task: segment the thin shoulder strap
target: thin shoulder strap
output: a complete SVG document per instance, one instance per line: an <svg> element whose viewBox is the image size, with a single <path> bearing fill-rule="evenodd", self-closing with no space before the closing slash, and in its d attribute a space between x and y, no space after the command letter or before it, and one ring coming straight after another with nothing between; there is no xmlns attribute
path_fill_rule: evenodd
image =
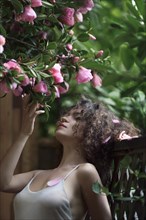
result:
<svg viewBox="0 0 146 220"><path fill-rule="evenodd" d="M79 164L76 166L70 171L69 172L64 178L65 181L72 173L74 171L79 167Z"/></svg>

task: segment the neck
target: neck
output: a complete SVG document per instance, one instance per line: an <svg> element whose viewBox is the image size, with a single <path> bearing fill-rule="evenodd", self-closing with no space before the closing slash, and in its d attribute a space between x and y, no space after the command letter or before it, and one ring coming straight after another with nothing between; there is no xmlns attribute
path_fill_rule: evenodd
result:
<svg viewBox="0 0 146 220"><path fill-rule="evenodd" d="M71 166L76 165L83 163L86 163L86 161L84 157L83 153L80 147L81 146L75 145L72 144L72 146L70 145L63 145L63 154L62 159L59 165L59 167L67 166Z"/></svg>

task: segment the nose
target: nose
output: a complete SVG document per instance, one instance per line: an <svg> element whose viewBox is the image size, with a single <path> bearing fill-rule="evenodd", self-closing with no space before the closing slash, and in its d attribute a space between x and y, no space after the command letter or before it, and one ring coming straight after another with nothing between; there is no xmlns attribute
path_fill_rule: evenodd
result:
<svg viewBox="0 0 146 220"><path fill-rule="evenodd" d="M67 122L68 121L66 117L61 117L60 122Z"/></svg>

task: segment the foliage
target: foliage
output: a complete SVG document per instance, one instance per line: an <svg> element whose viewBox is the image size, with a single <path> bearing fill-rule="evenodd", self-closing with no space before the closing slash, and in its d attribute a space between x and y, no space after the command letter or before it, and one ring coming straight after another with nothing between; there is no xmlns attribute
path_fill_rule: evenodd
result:
<svg viewBox="0 0 146 220"><path fill-rule="evenodd" d="M113 215L113 219L123 219L124 215L126 215L125 219L126 218L131 219L144 219L143 216L143 211L139 212L139 210L140 206L144 211L145 202L145 197L146 189L145 185L146 179L146 173L144 169L145 163L140 156L135 154L135 156L126 155L123 159L120 160L119 166L118 168L113 166L113 171L117 169L117 176L113 179L113 183L110 191L108 187L101 186L98 182L94 183L92 188L95 193L100 194L104 193L107 195L110 202L111 207ZM137 217L133 218L136 212Z"/></svg>
<svg viewBox="0 0 146 220"><path fill-rule="evenodd" d="M96 75L92 74L98 69L98 66L106 66L106 58L105 60L100 56L96 56L99 52L96 50L84 50L82 47L82 43L86 41L90 41L94 40L94 36L91 33L90 23L84 33L75 32L76 27L80 21L84 26L84 20L88 19L89 11L93 8L94 4L91 0L86 5L86 1L81 2L73 1L39 1L43 5L35 6L34 5L35 0L9 1L2 0L0 15L1 18L0 29L0 34L6 38L6 43L4 46L4 51L1 55L0 66L0 82L1 90L7 94L11 89L16 96L27 94L30 94L32 99L38 101L46 107L52 105L56 98L68 91L68 86L67 82L76 80L78 84L90 81ZM91 66L87 65L90 61L94 64ZM81 48L77 47L78 42L80 42ZM29 9L29 14L30 16L25 12ZM79 81L79 75L81 75L81 79ZM84 79L87 74L88 78ZM3 50L3 43L1 46Z"/></svg>

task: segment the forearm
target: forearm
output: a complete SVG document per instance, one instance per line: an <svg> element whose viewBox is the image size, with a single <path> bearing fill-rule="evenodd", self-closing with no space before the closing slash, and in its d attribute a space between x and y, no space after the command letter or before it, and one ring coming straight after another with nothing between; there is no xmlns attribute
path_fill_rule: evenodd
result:
<svg viewBox="0 0 146 220"><path fill-rule="evenodd" d="M12 145L9 149L5 156L0 163L0 189L3 190L5 186L9 185L9 184L11 181L14 174L14 172L20 157L24 147L29 137L29 136L22 133L20 133L16 141Z"/></svg>

